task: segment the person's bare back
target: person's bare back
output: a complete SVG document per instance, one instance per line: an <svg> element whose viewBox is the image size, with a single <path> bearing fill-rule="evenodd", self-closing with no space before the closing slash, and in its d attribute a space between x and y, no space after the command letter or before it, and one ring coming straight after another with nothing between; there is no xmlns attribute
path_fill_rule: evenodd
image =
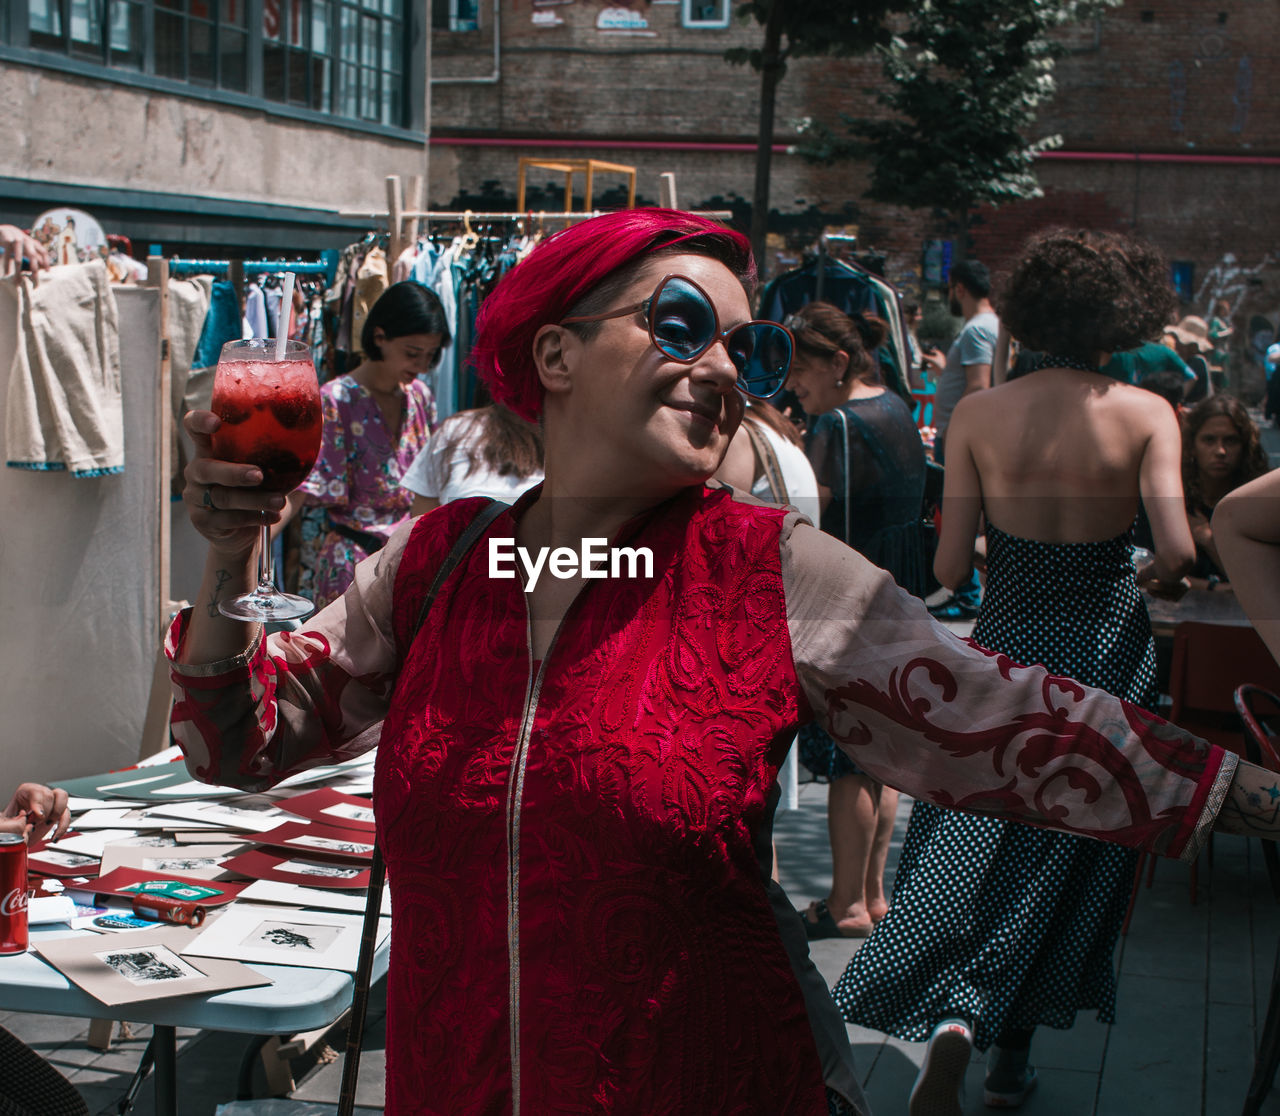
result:
<svg viewBox="0 0 1280 1116"><path fill-rule="evenodd" d="M1179 441L1176 419L1168 405L1155 395L1098 374L1066 369L1044 369L964 400L963 444L977 472L986 516L1004 531L1022 537L1049 542L1086 542L1116 537L1128 530L1137 514L1143 461L1150 452L1159 456L1162 445L1176 457Z"/></svg>

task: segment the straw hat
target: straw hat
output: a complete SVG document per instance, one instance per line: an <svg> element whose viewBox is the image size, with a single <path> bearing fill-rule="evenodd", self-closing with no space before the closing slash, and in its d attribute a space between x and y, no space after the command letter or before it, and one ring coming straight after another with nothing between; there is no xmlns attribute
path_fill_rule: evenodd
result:
<svg viewBox="0 0 1280 1116"><path fill-rule="evenodd" d="M1186 316L1176 325L1166 326L1165 333L1174 335L1183 344L1197 347L1202 352L1211 351L1214 347L1208 336L1208 326L1203 318L1196 316Z"/></svg>

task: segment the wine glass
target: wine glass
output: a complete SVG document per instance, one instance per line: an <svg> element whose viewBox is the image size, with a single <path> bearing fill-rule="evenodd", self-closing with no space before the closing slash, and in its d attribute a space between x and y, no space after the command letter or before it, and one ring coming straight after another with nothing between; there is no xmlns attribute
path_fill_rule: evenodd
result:
<svg viewBox="0 0 1280 1116"><path fill-rule="evenodd" d="M212 437L213 454L219 459L256 466L263 474L262 488L283 493L296 489L308 475L319 453L323 423L320 391L309 347L301 342L288 340L280 352L277 339L252 339L228 342L222 348L215 375L211 406L222 422ZM270 528L262 524L257 589L219 604L220 613L233 619L269 621L303 617L315 609L311 600L279 591L274 584Z"/></svg>

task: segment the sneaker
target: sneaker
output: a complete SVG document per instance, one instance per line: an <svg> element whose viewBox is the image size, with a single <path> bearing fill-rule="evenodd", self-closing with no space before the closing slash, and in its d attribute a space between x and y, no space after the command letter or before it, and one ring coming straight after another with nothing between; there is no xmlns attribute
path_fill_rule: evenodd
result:
<svg viewBox="0 0 1280 1116"><path fill-rule="evenodd" d="M961 621L977 619L978 611L977 607L955 596L951 596L938 604L928 607L929 613L936 619L943 621Z"/></svg>
<svg viewBox="0 0 1280 1116"><path fill-rule="evenodd" d="M963 1116L963 1085L972 1050L973 1036L968 1024L962 1020L953 1018L942 1021L933 1030L926 1051L924 1061L910 1094L908 1110L909 1116Z"/></svg>
<svg viewBox="0 0 1280 1116"><path fill-rule="evenodd" d="M991 1108L1016 1108L1022 1105L1039 1082L1034 1066L1027 1064L1027 1051L1005 1051L993 1046L988 1061L988 1071L984 1084L984 1103Z"/></svg>

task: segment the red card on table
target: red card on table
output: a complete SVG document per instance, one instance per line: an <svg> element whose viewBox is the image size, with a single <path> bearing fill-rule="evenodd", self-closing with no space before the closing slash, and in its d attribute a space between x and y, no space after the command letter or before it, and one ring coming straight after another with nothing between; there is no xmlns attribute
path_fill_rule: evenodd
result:
<svg viewBox="0 0 1280 1116"><path fill-rule="evenodd" d="M131 899L139 894L163 893L175 898L198 902L201 906L220 906L234 900L247 884L186 878L177 875L161 874L125 867L121 867L74 890L91 891L96 894L111 894Z"/></svg>
<svg viewBox="0 0 1280 1116"><path fill-rule="evenodd" d="M47 842L41 841L31 845L26 856L29 871L42 876L63 878L87 876L97 876L100 864L100 857L76 852L47 848Z"/></svg>
<svg viewBox="0 0 1280 1116"><path fill-rule="evenodd" d="M370 871L352 864L321 860L313 854L300 850L291 856L280 856L261 850L254 850L239 855L224 862L222 866L225 870L259 880L268 880L310 887L349 890L367 889L369 885Z"/></svg>
<svg viewBox="0 0 1280 1116"><path fill-rule="evenodd" d="M372 834L323 825L298 822L287 822L269 831L252 835L253 844L282 850L295 855L318 856L327 859L369 862L374 848Z"/></svg>
<svg viewBox="0 0 1280 1116"><path fill-rule="evenodd" d="M322 788L302 795L278 800L277 804L279 808L297 816L338 828L372 834L375 828L372 806L368 799L342 793L329 788Z"/></svg>

